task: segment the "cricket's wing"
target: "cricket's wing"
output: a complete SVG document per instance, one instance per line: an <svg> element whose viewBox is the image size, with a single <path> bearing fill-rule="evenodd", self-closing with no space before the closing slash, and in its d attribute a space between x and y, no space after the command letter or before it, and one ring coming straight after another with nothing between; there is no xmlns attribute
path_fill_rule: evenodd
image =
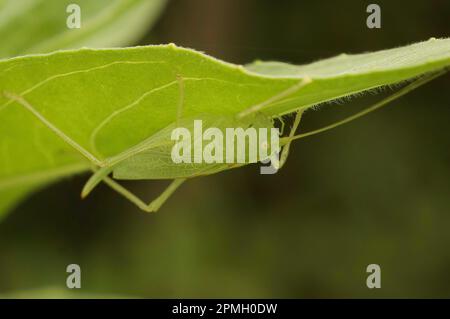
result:
<svg viewBox="0 0 450 319"><path fill-rule="evenodd" d="M215 173L247 164L256 162L260 159L248 160L247 152L245 162L238 164L236 158L237 152L234 152L233 162L226 159L229 146L224 139L227 128L239 128L246 129L251 126L256 128L272 126L271 121L262 121L256 118L243 121L231 116L204 115L194 118L184 119L167 127L142 143L131 149L128 157L113 166L113 178L118 179L165 179L188 178ZM176 128L184 128L183 138L172 140L172 134ZM214 154L209 160L202 155L209 144L209 154ZM194 125L194 120L202 120L200 134L198 123ZM207 141L203 140L208 130L211 133ZM221 140L220 144L212 143L216 141ZM216 129L213 134L210 129ZM216 133L222 137L217 137ZM236 147L234 142L232 147Z"/></svg>
<svg viewBox="0 0 450 319"><path fill-rule="evenodd" d="M204 136L198 135L194 132L195 120L201 120L202 132L213 127L220 128L231 127L235 125L233 117L227 117L215 115L200 115L195 117L185 118L171 124L137 145L111 159L113 163L113 178L118 179L164 179L187 178L202 175L212 174L228 168L229 165L214 163L210 164L206 163L194 163L194 144ZM188 135L185 139L186 145L184 151L190 149L189 159L190 163L184 162L175 162L172 154L174 149L180 140L180 132L177 139L172 139L174 133L176 129L183 129L183 133ZM197 130L199 123L197 122Z"/></svg>

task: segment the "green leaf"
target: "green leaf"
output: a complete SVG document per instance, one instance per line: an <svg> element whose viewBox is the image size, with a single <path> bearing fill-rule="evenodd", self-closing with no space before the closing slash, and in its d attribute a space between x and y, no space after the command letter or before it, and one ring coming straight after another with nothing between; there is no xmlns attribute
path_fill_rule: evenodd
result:
<svg viewBox="0 0 450 319"><path fill-rule="evenodd" d="M431 38L430 40L403 47L370 53L351 55L344 54L305 65L298 66L279 62L256 62L247 66L247 69L253 72L279 79L297 77L301 78L306 75L317 80L312 85L302 91L300 95L293 98L289 107L283 102L271 110L272 114L285 114L293 110L298 106L310 106L333 99L356 93L383 85L395 83L422 74L431 70L445 67L449 65L450 53L450 39L439 39Z"/></svg>
<svg viewBox="0 0 450 319"><path fill-rule="evenodd" d="M154 21L165 4L166 0L79 0L75 2L70 0L60 0L56 1L40 0L0 0L0 56L5 57L33 53L43 53L61 49L78 48L85 46L90 47L111 47L131 44L138 40ZM66 22L69 15L66 11L67 5L77 3L81 9L81 29L68 29Z"/></svg>
<svg viewBox="0 0 450 319"><path fill-rule="evenodd" d="M22 97L49 122L75 142L101 160L127 149L159 131L175 120L180 93L177 77L184 79L184 105L183 116L192 117L207 113L217 115L234 115L256 104L261 103L297 84L305 77L311 78L313 82L280 101L267 105L262 111L268 115L278 117L293 111L366 90L403 81L450 65L450 39L431 40L401 48L366 54L342 56L303 66L295 66L273 62L260 62L244 67L223 62L192 50L167 45L101 50L86 49L23 57L0 61L0 91ZM9 99L2 93L0 102L0 209L10 208L29 191L66 176L87 170L89 162L50 130L23 106Z"/></svg>

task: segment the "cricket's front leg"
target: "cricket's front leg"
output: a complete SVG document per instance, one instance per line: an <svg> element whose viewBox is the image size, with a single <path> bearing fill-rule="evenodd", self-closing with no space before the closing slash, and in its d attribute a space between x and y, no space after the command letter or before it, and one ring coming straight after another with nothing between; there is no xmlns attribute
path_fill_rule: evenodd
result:
<svg viewBox="0 0 450 319"><path fill-rule="evenodd" d="M284 165L287 160L289 154L290 146L292 140L289 140L283 148L281 152L279 161L278 165L278 169L281 169ZM303 110L297 112L294 122L289 134L289 138L292 138L297 130L301 120L303 114Z"/></svg>

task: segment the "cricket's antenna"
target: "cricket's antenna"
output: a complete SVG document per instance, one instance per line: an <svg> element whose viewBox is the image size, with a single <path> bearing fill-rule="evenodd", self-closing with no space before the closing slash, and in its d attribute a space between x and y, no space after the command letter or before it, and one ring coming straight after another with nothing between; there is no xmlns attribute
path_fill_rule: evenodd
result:
<svg viewBox="0 0 450 319"><path fill-rule="evenodd" d="M271 104L279 101L284 98L289 96L305 86L309 84L313 81L309 76L304 76L299 82L293 85L287 89L258 104L254 105L239 113L237 116L240 119L244 117L259 111L265 107Z"/></svg>
<svg viewBox="0 0 450 319"><path fill-rule="evenodd" d="M390 96L370 107L343 120L337 122L319 129L308 132L291 137L280 138L280 144L286 144L293 140L295 140L314 135L330 130L342 125L350 122L368 114L382 107L406 94L423 85L446 73L449 70L445 69L429 74L427 74L396 92Z"/></svg>

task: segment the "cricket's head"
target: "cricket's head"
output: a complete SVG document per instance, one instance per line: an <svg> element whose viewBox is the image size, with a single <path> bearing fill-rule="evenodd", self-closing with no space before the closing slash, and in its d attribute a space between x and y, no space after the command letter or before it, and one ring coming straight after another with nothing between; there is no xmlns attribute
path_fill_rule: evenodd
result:
<svg viewBox="0 0 450 319"><path fill-rule="evenodd" d="M274 120L270 117L266 115L261 112L256 112L250 116L246 119L248 120L247 127L252 127L258 131L258 140L259 160L263 160L265 156L259 156L262 154L266 154L268 158L274 154L280 152L279 146L280 130L274 126Z"/></svg>

